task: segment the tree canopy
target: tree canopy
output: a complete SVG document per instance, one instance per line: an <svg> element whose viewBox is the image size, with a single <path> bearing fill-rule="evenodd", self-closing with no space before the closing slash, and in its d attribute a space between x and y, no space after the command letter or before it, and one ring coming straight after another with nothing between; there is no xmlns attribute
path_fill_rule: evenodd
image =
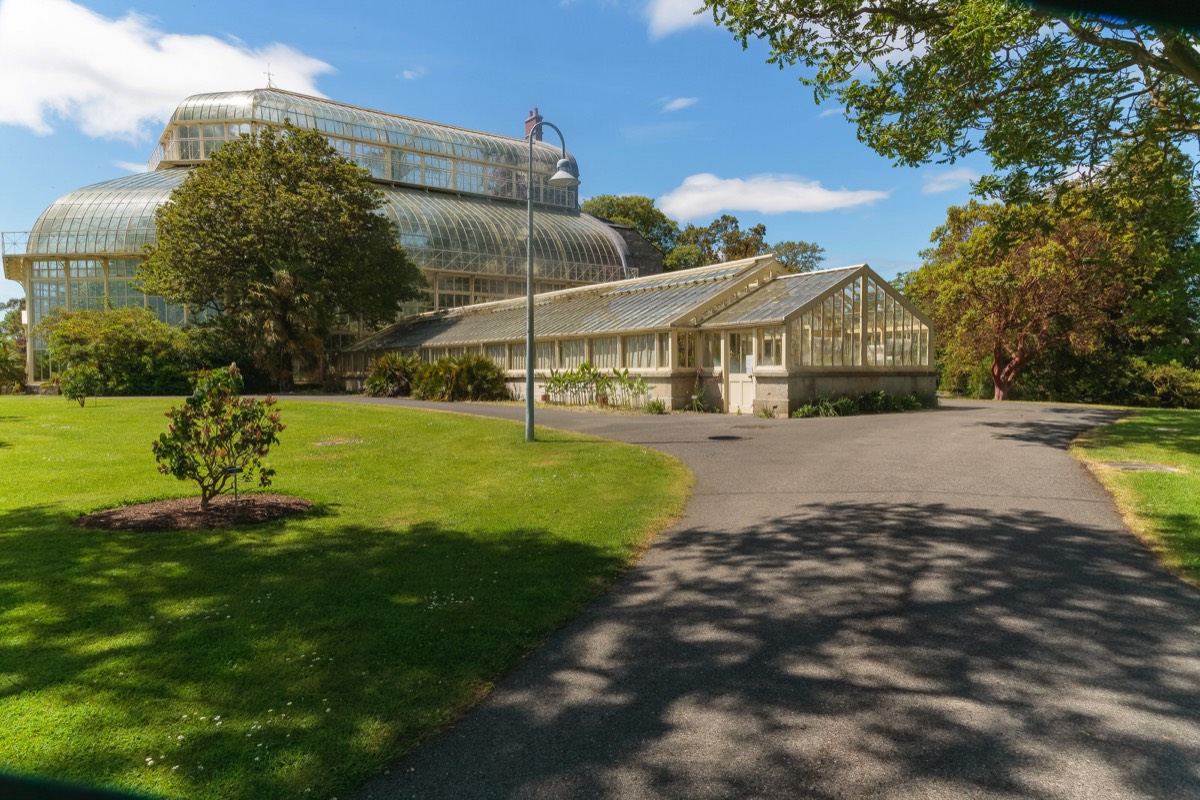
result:
<svg viewBox="0 0 1200 800"><path fill-rule="evenodd" d="M241 329L260 364L284 385L291 381L292 363L320 364L323 344L341 314L372 326L393 320L400 302L417 297L425 279L398 244L394 224L377 212L383 198L365 170L341 157L318 132L288 126L270 127L227 143L191 172L156 214L157 241L138 273L148 291L176 302L226 315Z"/></svg>
<svg viewBox="0 0 1200 800"><path fill-rule="evenodd" d="M683 228L657 208L651 198L634 195L601 195L585 201L581 207L584 212L618 223L630 225L664 253L664 271L674 271L772 253L785 268L793 272L812 271L824 260L824 249L817 244L804 241L782 241L772 245L766 240L767 228L761 223L743 230L737 217L725 213L705 226L690 224Z"/></svg>
<svg viewBox="0 0 1200 800"><path fill-rule="evenodd" d="M767 230L765 224L758 224L743 230L737 217L725 213L706 226L688 225L680 232L676 249L668 257L665 268L686 268L773 253L781 265L791 272L802 272L814 270L824 258L824 249L815 243L787 240L772 244L766 240Z"/></svg>
<svg viewBox="0 0 1200 800"><path fill-rule="evenodd" d="M1004 177L981 182L982 191L1006 190L1010 199L1025 195L1030 185L1050 185L1066 175L1110 162L1116 152L1133 141L1153 140L1179 143L1200 134L1200 34L1163 25L1139 23L1100 13L1072 13L1032 7L1008 0L784 0L775 3L705 0L704 7L746 47L752 39L763 39L770 48L769 62L784 67L802 66L801 83L811 87L818 102L831 98L843 106L849 120L857 125L859 138L879 153L905 165L952 161L981 149Z"/></svg>
<svg viewBox="0 0 1200 800"><path fill-rule="evenodd" d="M620 224L630 225L662 252L667 255L675 246L680 232L677 223L656 207L653 199L636 195L600 195L586 200L581 205L582 212Z"/></svg>
<svg viewBox="0 0 1200 800"><path fill-rule="evenodd" d="M968 370L982 359L989 361L995 399L1007 398L1017 378L1053 358L1058 371L1077 370L1101 353L1107 381L1114 381L1119 359L1134 356L1165 360L1183 356L1180 348L1195 337L1200 268L1196 249L1197 215L1188 177L1190 163L1172 148L1141 147L1121 155L1125 167L1102 170L1098 186L1075 184L1038 203L970 205L950 209L946 223L935 231L923 266L905 279L905 291L935 319L942 368L949 374Z"/></svg>

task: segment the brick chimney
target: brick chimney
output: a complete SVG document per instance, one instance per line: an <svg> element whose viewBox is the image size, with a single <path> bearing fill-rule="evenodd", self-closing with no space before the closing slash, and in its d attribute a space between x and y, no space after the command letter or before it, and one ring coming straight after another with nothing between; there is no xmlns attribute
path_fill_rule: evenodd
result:
<svg viewBox="0 0 1200 800"><path fill-rule="evenodd" d="M536 106L530 113L525 123L525 138L528 139L530 132L534 130L535 126L544 120ZM534 135L534 141L542 141L542 129L538 128Z"/></svg>

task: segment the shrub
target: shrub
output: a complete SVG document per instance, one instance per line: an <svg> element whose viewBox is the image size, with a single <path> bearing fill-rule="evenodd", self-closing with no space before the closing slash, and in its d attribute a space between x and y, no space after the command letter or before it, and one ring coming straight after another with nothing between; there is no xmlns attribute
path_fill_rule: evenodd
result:
<svg viewBox="0 0 1200 800"><path fill-rule="evenodd" d="M60 374L59 381L61 393L67 400L75 400L82 408L85 404L86 398L90 396L95 397L101 393L103 381L100 371L93 365L86 363L71 365Z"/></svg>
<svg viewBox="0 0 1200 800"><path fill-rule="evenodd" d="M18 393L23 389L26 375L24 357L21 347L13 340L0 338L0 392L7 393Z"/></svg>
<svg viewBox="0 0 1200 800"><path fill-rule="evenodd" d="M365 381L365 393L373 397L394 397L409 396L412 392L414 375L422 364L416 355L403 355L396 353L386 353L372 363Z"/></svg>
<svg viewBox="0 0 1200 800"><path fill-rule="evenodd" d="M810 403L798 407L792 414L792 418L835 417L865 414L901 412L936 407L937 403L936 397L926 397L918 394L892 395L883 390L878 390L851 396L842 396L835 398L820 396Z"/></svg>
<svg viewBox="0 0 1200 800"><path fill-rule="evenodd" d="M39 325L39 330L47 339L52 361L67 368L88 364L98 370L100 377L99 393L106 395L136 395L179 394L187 390L185 347L185 334L179 329L162 322L146 308L128 308L59 312L50 316Z"/></svg>
<svg viewBox="0 0 1200 800"><path fill-rule="evenodd" d="M278 412L271 410L276 401L271 395L262 400L239 396L243 383L236 363L227 368L199 372L192 395L180 407L172 407L166 415L170 420L169 428L152 445L159 472L197 483L201 491L200 510L206 511L212 498L225 491L239 479L251 482L256 476L260 487L270 486L274 470L263 466L262 461L284 428Z"/></svg>
<svg viewBox="0 0 1200 800"><path fill-rule="evenodd" d="M1135 358L1135 368L1146 388L1137 399L1143 403L1154 406L1195 409L1200 408L1200 371L1187 368L1176 361L1165 364L1150 364Z"/></svg>
<svg viewBox="0 0 1200 800"><path fill-rule="evenodd" d="M606 373L586 362L577 368L560 371L552 369L549 374L541 376L545 393L549 395L552 402L577 405L598 404L619 407L642 407L649 398L649 387L643 376L631 376L628 369L613 369L610 373Z"/></svg>
<svg viewBox="0 0 1200 800"><path fill-rule="evenodd" d="M668 413L668 409L665 401L660 399L651 399L646 404L646 411L651 414L658 415L664 415Z"/></svg>
<svg viewBox="0 0 1200 800"><path fill-rule="evenodd" d="M509 398L504 371L490 359L478 354L468 354L463 356L440 359L436 362L420 364L412 377L412 396L418 399L444 401L487 401L504 400Z"/></svg>

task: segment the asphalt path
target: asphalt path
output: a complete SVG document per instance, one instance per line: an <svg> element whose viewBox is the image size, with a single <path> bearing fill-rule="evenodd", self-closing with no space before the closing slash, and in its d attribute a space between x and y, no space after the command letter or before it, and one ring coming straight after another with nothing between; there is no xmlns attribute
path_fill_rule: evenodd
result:
<svg viewBox="0 0 1200 800"><path fill-rule="evenodd" d="M925 413L801 421L717 415L628 416L544 410L538 423L641 444L675 454L697 474L696 488L682 519L604 596L503 679L480 706L360 790L359 799L577 798L1055 798L1200 798L1200 594L1169 575L1125 529L1104 489L1064 449L1079 431L1115 418L1112 412L1078 407L955 402ZM456 410L520 418L521 407L454 406Z"/></svg>

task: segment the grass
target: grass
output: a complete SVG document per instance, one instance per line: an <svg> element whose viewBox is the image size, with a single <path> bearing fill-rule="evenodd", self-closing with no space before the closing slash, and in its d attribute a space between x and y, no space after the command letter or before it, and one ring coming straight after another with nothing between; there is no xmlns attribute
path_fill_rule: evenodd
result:
<svg viewBox="0 0 1200 800"><path fill-rule="evenodd" d="M1133 411L1131 415L1117 422L1085 433L1073 446L1073 452L1092 466L1095 473L1114 496L1129 525L1160 557L1171 570L1200 588L1200 411L1154 409ZM1143 462L1178 467L1182 472L1133 472L1104 466L1101 462Z"/></svg>
<svg viewBox="0 0 1200 800"><path fill-rule="evenodd" d="M0 398L0 769L160 796L227 799L342 796L486 694L492 682L607 586L682 507L692 477L678 462L654 451L545 430L537 444L525 445L519 424L375 406L282 401L283 441L267 460L279 471L272 490L307 497L318 505L314 515L234 531L140 534L75 529L69 523L81 513L115 505L194 494L187 484L156 474L148 443L165 427L166 400L104 400L83 409L56 398Z"/></svg>

